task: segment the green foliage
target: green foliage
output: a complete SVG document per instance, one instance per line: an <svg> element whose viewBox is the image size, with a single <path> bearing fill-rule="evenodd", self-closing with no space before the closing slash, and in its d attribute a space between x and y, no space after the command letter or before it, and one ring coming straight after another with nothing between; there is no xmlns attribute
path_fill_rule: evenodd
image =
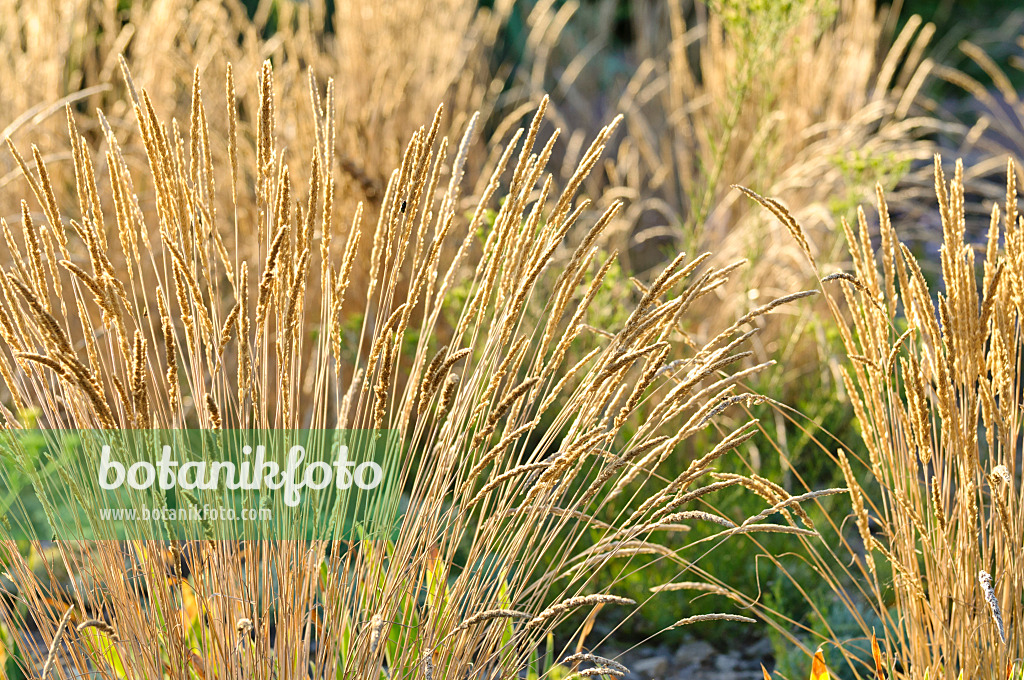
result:
<svg viewBox="0 0 1024 680"><path fill-rule="evenodd" d="M835 18L838 9L837 0L712 0L709 4L712 10L720 16L729 35L751 52L750 56L754 56L759 51L777 49L779 40L799 21L812 17L822 29Z"/></svg>
<svg viewBox="0 0 1024 680"><path fill-rule="evenodd" d="M844 486L842 472L820 449L832 441L823 432L849 443L858 441L851 406L837 398L837 383L826 365L840 351L841 340L835 327L820 322L815 315L798 318L794 344L780 343L772 354L781 366L788 364L786 357L805 350L807 336L812 338L821 361L819 370L803 373L791 371L768 371L757 375L749 387L793 406L789 411L769 404L755 407L750 414L760 419L762 432L741 449L718 460L720 472L748 475L753 473L784 486L793 495L806 490ZM834 594L808 564L809 557L796 536L769 534L735 540L706 553L709 542L694 551L686 546L717 533L721 527L693 521L688 532L660 532L652 539L708 571L715 578L752 597L763 592L767 604L784 615L812 628L816 622L815 611L831 612L834 608ZM683 591L668 597L657 597L655 606L644 607L627 634L630 640L643 640L687 616L731 610L734 604L720 595ZM610 567L613 571L626 570L622 594L642 602L650 597L650 588L667 583L701 579L693 572L681 572L679 566L656 556L633 558L628 565L622 559ZM705 497L707 509L738 521L763 511L770 503L736 485ZM693 630L675 629L658 638L668 645L680 642L685 634L696 634L707 639L747 639L764 635L765 627L732 622L708 622ZM690 462L713 447L718 438L710 431L674 453L663 470L668 477L682 473ZM827 515L833 517L845 515L848 501L843 495L819 499L823 511L806 506L817 527L829 541ZM765 558L765 554L788 555L784 566L804 587L807 598L792 587L792 582ZM621 509L618 500L606 508L605 520L614 517ZM733 414L732 426L737 425L742 414ZM779 641L779 653L791 643ZM778 522L781 518L773 515L765 521Z"/></svg>
<svg viewBox="0 0 1024 680"><path fill-rule="evenodd" d="M7 680L29 680L23 669L27 667L21 647L16 636L12 635L4 625L0 624L0 670Z"/></svg>
<svg viewBox="0 0 1024 680"><path fill-rule="evenodd" d="M869 187L877 183L882 185L884 190L890 190L910 171L910 160L898 158L896 153L889 151L877 154L865 149L848 149L832 156L830 160L834 167L842 173L848 187ZM857 206L864 204L869 197L851 191L831 198L828 206L831 213L837 216L845 216L849 219L853 219Z"/></svg>
<svg viewBox="0 0 1024 680"><path fill-rule="evenodd" d="M617 258L611 264L599 290L595 296L591 313L588 317L589 323L599 329L613 328L621 324L628 318L629 313L626 303L633 286Z"/></svg>

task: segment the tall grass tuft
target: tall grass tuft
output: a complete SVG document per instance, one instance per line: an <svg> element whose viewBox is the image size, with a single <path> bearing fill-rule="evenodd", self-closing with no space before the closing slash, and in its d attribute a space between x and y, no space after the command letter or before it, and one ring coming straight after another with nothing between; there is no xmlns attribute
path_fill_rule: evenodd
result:
<svg viewBox="0 0 1024 680"><path fill-rule="evenodd" d="M1024 223L1018 210L1016 166L1009 161L1004 206L992 205L987 241L982 253L965 241L965 169L959 161L949 181L937 156L934 177L942 228L941 279L929 281L916 257L897 237L881 187L877 192L879 225L875 231L862 210L855 228L844 223L853 269L820 276L848 356L842 379L861 430L861 442L835 442L835 457L849 487L852 527L846 533L834 524L836 550L812 549L810 558L864 633L861 640L831 638L858 677L875 677L875 665L866 640L877 633L887 674L906 678L1018 677L1024 648L1021 637L1024 519L1020 501L1021 469L1021 357L1024 304ZM758 198L798 235L800 227L779 204Z"/></svg>
<svg viewBox="0 0 1024 680"><path fill-rule="evenodd" d="M228 89L226 118L257 131L252 155L237 153L236 138L209 134L210 111L197 75L187 124L162 119L159 102L124 69L147 167L128 163L115 130L106 126L98 147L80 134L79 117L67 111L77 188L70 213L42 158L12 146L31 191L20 225L2 222L14 259L0 277L0 371L10 399L0 414L7 428L43 427L53 437L75 428L384 428L398 431L400 445L391 452L403 497L401 521L394 537L348 543L218 540L217 529L192 521L185 544L157 545L154 528L139 521L128 544L114 541L25 545L0 541L15 606L2 609L3 625L23 635L36 629L49 650L23 649L18 665L66 679L93 669L117 678L338 677L506 677L521 672L550 633L568 617L600 606L630 612L635 603L614 593L625 572L602 569L612 561L661 551L687 565L687 559L655 544L657 534L692 521L720 523L726 536L776 525L741 525L694 505L719 487L707 482L717 460L751 439L754 423L745 422L677 476L663 478L664 463L684 441L712 427L724 410L760 400L729 367L747 357L748 323L773 305L728 324L708 343L694 348L686 333L690 307L725 284L736 267L708 267L706 256L677 255L638 295L627 316L611 328L591 325L592 304L615 257L600 255L595 243L620 206L592 216L578 188L604 150L615 124L602 129L583 156L575 182L557 192L547 171L552 142L537 135L547 101L504 149L471 211L461 209L463 172L472 124L457 144L440 134L443 113L415 131L383 188L377 221L338 219L333 86L310 79L310 136L285 149L277 134L278 113L300 105L275 97L275 73L268 62L248 77L246 99ZM155 213L141 210L134 187L144 181L154 188ZM352 273L365 243L366 291L352 292ZM559 634L579 652L589 627ZM87 515L76 520L104 537L104 523ZM566 234L578 224L588 236L567 246ZM610 496L620 496L619 512L603 511ZM89 159L105 156L106 174Z"/></svg>

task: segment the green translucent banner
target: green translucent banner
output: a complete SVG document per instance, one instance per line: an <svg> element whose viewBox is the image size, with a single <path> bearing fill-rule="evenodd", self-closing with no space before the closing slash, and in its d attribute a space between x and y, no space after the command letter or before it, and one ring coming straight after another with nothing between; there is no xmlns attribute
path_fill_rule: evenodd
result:
<svg viewBox="0 0 1024 680"><path fill-rule="evenodd" d="M337 540L390 534L398 518L402 448L396 430L10 430L0 433L0 538L23 540L257 540L261 539Z"/></svg>

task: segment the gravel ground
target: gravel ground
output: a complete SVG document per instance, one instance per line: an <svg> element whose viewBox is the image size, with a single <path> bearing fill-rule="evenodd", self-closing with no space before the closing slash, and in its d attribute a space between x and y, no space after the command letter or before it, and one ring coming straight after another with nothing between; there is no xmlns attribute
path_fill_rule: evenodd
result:
<svg viewBox="0 0 1024 680"><path fill-rule="evenodd" d="M721 652L708 642L701 640L686 642L675 648L657 646L630 651L614 657L632 671L625 680L763 680L761 665L770 670L774 666L771 645L767 639L762 639L751 644Z"/></svg>

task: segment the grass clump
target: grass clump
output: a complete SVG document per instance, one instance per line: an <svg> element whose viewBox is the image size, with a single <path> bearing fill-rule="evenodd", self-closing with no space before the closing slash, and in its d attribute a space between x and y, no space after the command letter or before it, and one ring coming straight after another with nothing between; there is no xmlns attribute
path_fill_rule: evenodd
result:
<svg viewBox="0 0 1024 680"><path fill-rule="evenodd" d="M709 478L719 460L753 436L752 421L731 430L678 475L663 476L664 463L685 441L705 431L727 409L759 401L728 368L746 357L751 314L726 325L709 342L693 347L685 331L691 307L726 283L736 267L708 267L706 256L677 255L639 294L621 323L598 329L589 324L593 300L613 262L594 245L619 207L592 215L578 189L603 152L614 126L601 130L584 155L575 180L559 193L546 169L553 142L537 135L547 101L503 151L469 214L459 207L471 125L458 145L439 134L442 113L415 132L385 186L375 224L340 221L334 197L340 162L334 152L334 87L310 80L311 136L285 151L276 136L279 109L272 67L266 62L242 101L228 88L227 120L257 130L253 157L237 154L236 139L208 134L209 111L196 75L188 128L161 120L158 102L123 67L148 165L128 164L114 129L103 127L104 175L73 111L67 111L79 209L65 212L42 157L30 162L11 145L37 206L23 203L21 233L3 221L13 258L0 277L0 372L14 408L2 410L7 428L24 428L30 415L53 437L74 429L376 428L397 431L399 444L389 452L403 497L400 521L391 537L341 542L229 541L199 520L169 549L150 540L157 528L138 521L127 541L57 542L55 550L3 540L0 547L14 604L0 614L8 631L39 631L49 650L22 650L17 667L63 679L95 669L111 677L210 678L252 676L472 677L516 674L567 616L599 606L634 607L615 591L623 573L603 570L612 561L655 552L692 565L651 538L660 531L694 521L723 527L703 547L752 531L795 531L794 527L730 519L694 507L697 500L718 488ZM350 290L359 243L369 243L365 294ZM60 473L34 480L44 501L70 479ZM133 187L144 181L153 187L155 212L141 210ZM102 540L108 530L97 515L76 518ZM586 220L585 237L565 252L568 230ZM349 303L359 308L360 329L346 336ZM459 286L458 307L448 297Z"/></svg>
<svg viewBox="0 0 1024 680"><path fill-rule="evenodd" d="M1018 209L1016 168L1009 162L1003 208L993 204L987 241L980 264L974 247L965 241L965 187L962 163L948 182L937 157L934 176L942 227L941 278L938 285L929 284L918 261L897 237L881 187L878 191L879 228L875 237L863 210L856 230L844 224L854 268L821 276L849 360L841 374L860 429L860 442L836 442L834 458L850 490L852 534L833 525L835 549L812 553L812 565L823 576L863 632L860 639L842 639L819 629L819 634L837 644L855 677L875 677L875 667L867 641L877 633L887 672L897 677L1016 677L1024 649L1019 633L1023 520L1019 501L1021 414L1020 366L1024 228ZM766 202L798 234L799 227L783 208ZM857 455L862 441L866 456Z"/></svg>

